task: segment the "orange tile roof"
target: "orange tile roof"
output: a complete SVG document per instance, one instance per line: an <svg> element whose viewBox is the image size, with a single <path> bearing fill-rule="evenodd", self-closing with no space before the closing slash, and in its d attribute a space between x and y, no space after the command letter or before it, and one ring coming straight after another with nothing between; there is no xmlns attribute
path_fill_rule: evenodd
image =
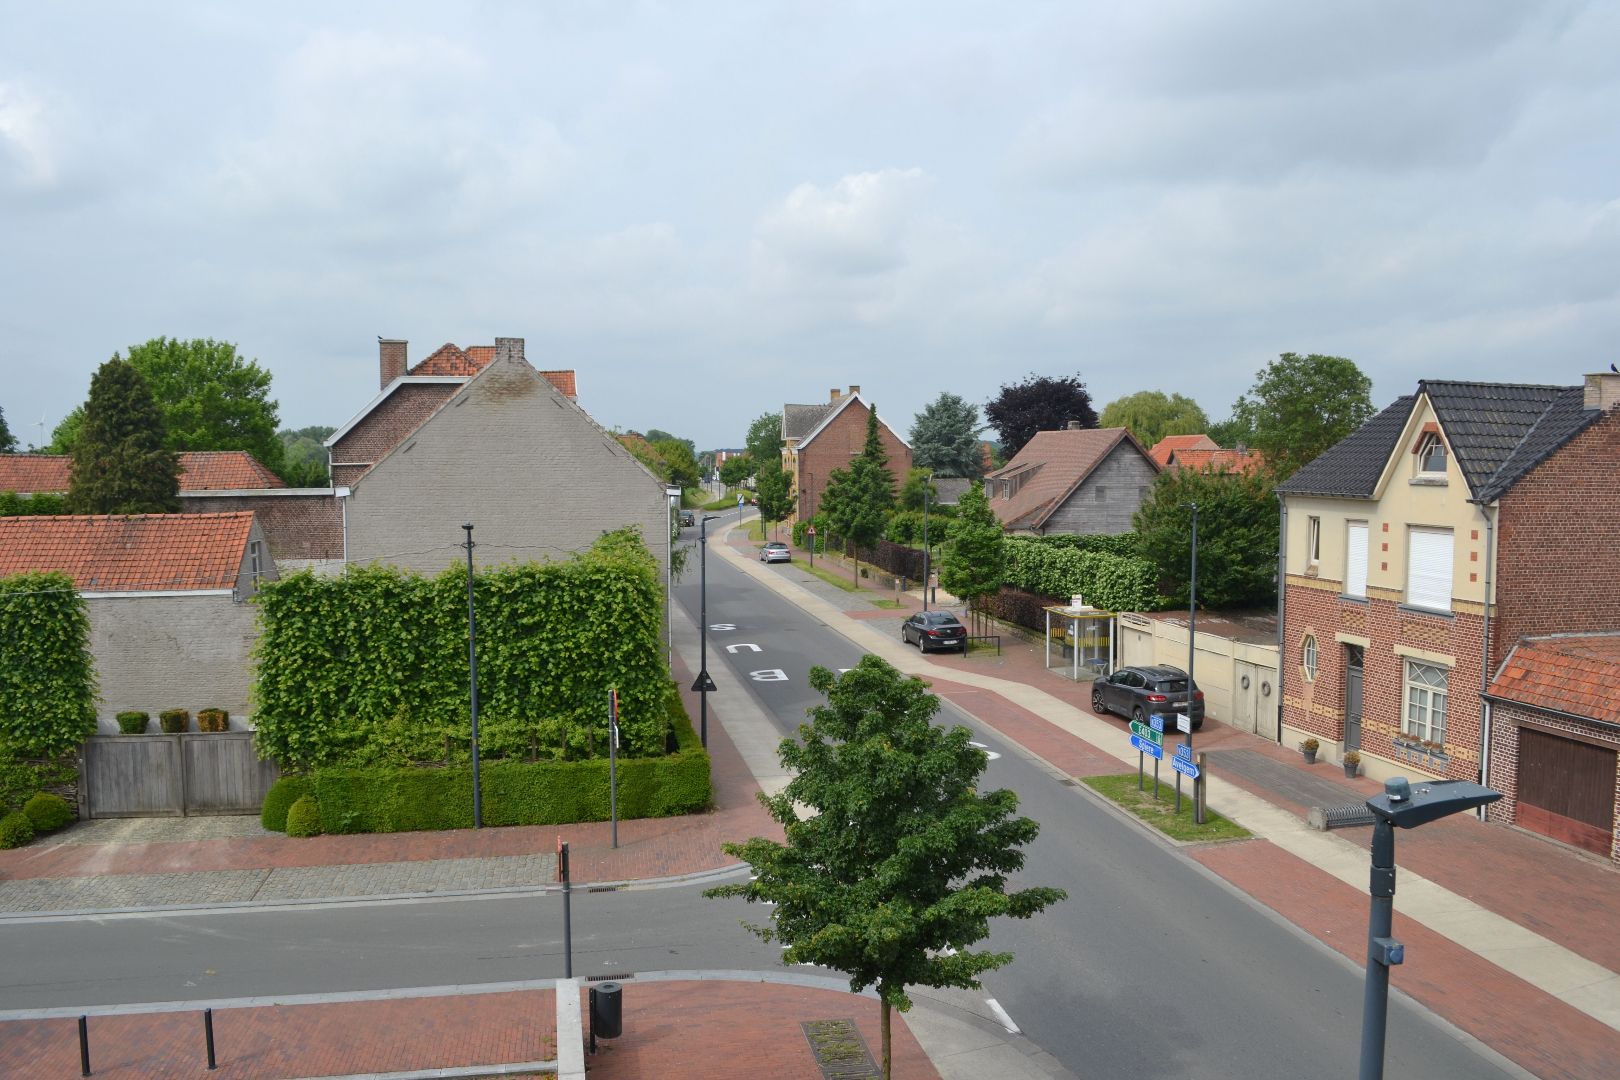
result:
<svg viewBox="0 0 1620 1080"><path fill-rule="evenodd" d="M1007 529L1038 529L1118 444L1128 442L1146 456L1146 452L1125 427L1093 429L1068 429L1038 432L1003 468L985 476L985 488L992 510ZM1006 499L995 493L993 480L1026 473L1016 493Z"/></svg>
<svg viewBox="0 0 1620 1080"><path fill-rule="evenodd" d="M1265 465L1264 456L1257 451L1249 450L1207 449L1176 449L1170 457L1167 468L1186 468L1203 471L1255 473Z"/></svg>
<svg viewBox="0 0 1620 1080"><path fill-rule="evenodd" d="M1491 685L1489 694L1511 701L1611 723L1620 723L1620 633L1523 638L1508 656Z"/></svg>
<svg viewBox="0 0 1620 1080"><path fill-rule="evenodd" d="M1162 468L1168 465L1173 452L1179 450L1218 450L1218 445L1205 434L1191 434L1166 436L1153 446L1149 456Z"/></svg>
<svg viewBox="0 0 1620 1080"><path fill-rule="evenodd" d="M181 492L215 490L285 488L285 483L246 451L215 451L211 452L183 452L179 454L181 470L178 487ZM0 491L61 493L68 491L71 469L71 457L67 455L0 455Z"/></svg>
<svg viewBox="0 0 1620 1080"><path fill-rule="evenodd" d="M577 399L577 389L576 374L574 370L569 369L565 370L547 370L538 372L546 379L562 394L572 400Z"/></svg>
<svg viewBox="0 0 1620 1080"><path fill-rule="evenodd" d="M83 592L185 591L234 587L255 519L252 511L214 514L162 514L115 516L32 516L0 518L0 577L29 572L58 571L68 573Z"/></svg>
<svg viewBox="0 0 1620 1080"><path fill-rule="evenodd" d="M495 346L470 346L464 349L449 342L407 371L408 376L472 377L489 365L496 357ZM561 393L573 400L577 397L576 377L574 370L551 370L539 372Z"/></svg>

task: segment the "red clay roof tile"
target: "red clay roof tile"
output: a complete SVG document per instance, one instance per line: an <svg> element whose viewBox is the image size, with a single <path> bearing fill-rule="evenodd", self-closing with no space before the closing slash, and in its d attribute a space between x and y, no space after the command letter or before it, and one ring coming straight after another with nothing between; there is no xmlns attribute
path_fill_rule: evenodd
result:
<svg viewBox="0 0 1620 1080"><path fill-rule="evenodd" d="M29 572L60 571L69 574L82 592L184 591L231 588L235 585L253 525L252 511L214 514L161 514L118 516L32 516L0 518L0 577Z"/></svg>
<svg viewBox="0 0 1620 1080"><path fill-rule="evenodd" d="M1620 723L1620 633L1523 638L1491 685L1489 694L1511 701L1612 723Z"/></svg>
<svg viewBox="0 0 1620 1080"><path fill-rule="evenodd" d="M246 451L216 451L212 452L182 452L179 456L181 468L179 487L180 492L214 490L285 488L284 482ZM66 455L0 455L0 491L61 493L68 489L71 470L71 457Z"/></svg>
<svg viewBox="0 0 1620 1080"><path fill-rule="evenodd" d="M1166 436L1153 446L1150 455L1155 462L1162 467L1168 465L1172 452L1179 450L1201 449L1206 450L1218 449L1218 445L1205 434L1191 434Z"/></svg>
<svg viewBox="0 0 1620 1080"><path fill-rule="evenodd" d="M451 343L447 343L406 372L410 376L471 377L489 365L496 357L495 346L474 345L463 349ZM558 391L573 400L577 398L576 373L572 369L539 371Z"/></svg>

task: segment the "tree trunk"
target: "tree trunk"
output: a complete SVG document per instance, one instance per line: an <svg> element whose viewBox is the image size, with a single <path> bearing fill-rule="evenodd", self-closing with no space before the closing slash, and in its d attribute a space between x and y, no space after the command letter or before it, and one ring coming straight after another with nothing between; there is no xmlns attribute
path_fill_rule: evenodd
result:
<svg viewBox="0 0 1620 1080"><path fill-rule="evenodd" d="M881 1020L881 1074L884 1080L892 1080L891 1031L892 1008L887 998L880 998Z"/></svg>

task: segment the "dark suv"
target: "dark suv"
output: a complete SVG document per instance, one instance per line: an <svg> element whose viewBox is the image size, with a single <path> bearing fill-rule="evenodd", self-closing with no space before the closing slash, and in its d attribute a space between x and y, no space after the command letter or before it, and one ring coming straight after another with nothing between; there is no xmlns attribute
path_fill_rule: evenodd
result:
<svg viewBox="0 0 1620 1080"><path fill-rule="evenodd" d="M1185 711L1189 680L1186 672L1173 665L1123 667L1103 678L1096 679L1092 685L1092 711L1100 715L1112 712L1145 723L1151 713L1168 716ZM1194 731L1201 730L1204 716L1204 693L1193 683L1191 726Z"/></svg>

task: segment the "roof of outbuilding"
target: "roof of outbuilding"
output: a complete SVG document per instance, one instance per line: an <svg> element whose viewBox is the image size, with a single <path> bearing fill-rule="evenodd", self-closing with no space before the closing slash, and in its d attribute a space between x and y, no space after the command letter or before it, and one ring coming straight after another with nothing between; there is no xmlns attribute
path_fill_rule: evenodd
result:
<svg viewBox="0 0 1620 1080"><path fill-rule="evenodd" d="M286 484L246 450L182 452L178 455L180 464L179 490L183 493L197 491L284 488ZM72 458L68 455L0 455L0 491L57 493L68 491Z"/></svg>
<svg viewBox="0 0 1620 1080"><path fill-rule="evenodd" d="M1620 633L1522 638L1504 661L1487 691L1493 697L1609 723L1620 723Z"/></svg>
<svg viewBox="0 0 1620 1080"><path fill-rule="evenodd" d="M1265 458L1260 452L1252 450L1191 448L1173 450L1168 461L1161 464L1171 468L1182 468L1198 471L1251 474L1265 467Z"/></svg>
<svg viewBox="0 0 1620 1080"><path fill-rule="evenodd" d="M1039 529L1097 466L1121 443L1128 443L1152 463L1149 453L1125 427L1112 428L1070 429L1037 432L1004 468L986 475L986 492L989 496L991 481L1028 472L1017 492L1006 498L992 496L989 500L992 509L1006 529Z"/></svg>
<svg viewBox="0 0 1620 1080"><path fill-rule="evenodd" d="M1163 438L1152 447L1150 455L1154 461L1162 467L1168 465L1172 454L1177 451L1194 450L1214 450L1220 447L1206 434L1198 434L1170 435Z"/></svg>
<svg viewBox="0 0 1620 1080"><path fill-rule="evenodd" d="M82 592L184 591L230 589L235 585L255 519L252 511L212 514L160 514L117 516L29 516L0 518L0 577L29 572L61 571L69 574Z"/></svg>

